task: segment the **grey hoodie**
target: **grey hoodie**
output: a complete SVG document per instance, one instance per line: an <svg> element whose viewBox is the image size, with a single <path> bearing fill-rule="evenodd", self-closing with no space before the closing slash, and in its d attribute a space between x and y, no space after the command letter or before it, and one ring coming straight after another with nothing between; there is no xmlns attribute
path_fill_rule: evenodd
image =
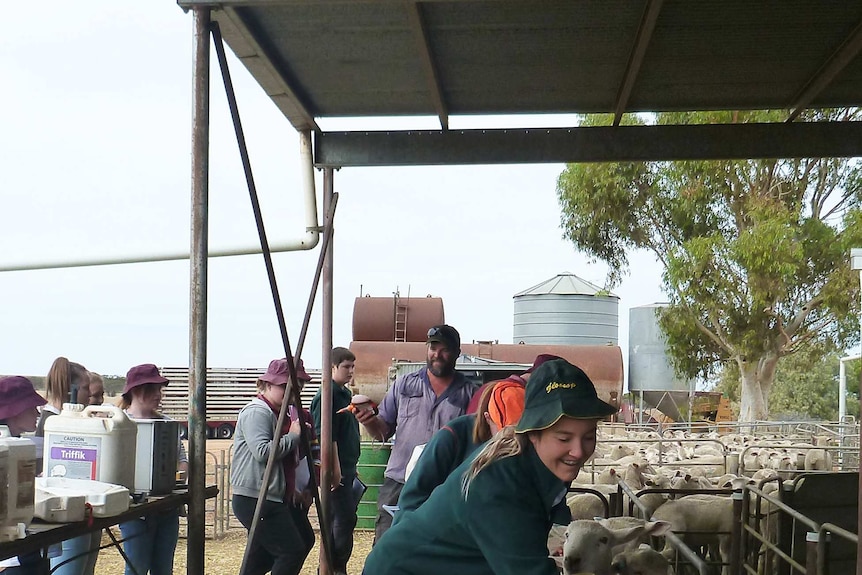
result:
<svg viewBox="0 0 862 575"><path fill-rule="evenodd" d="M258 498L264 473L272 444L277 417L270 407L261 398L256 398L242 408L239 414L233 444L234 451L231 468L230 481L234 494L249 497ZM299 434L287 433L281 437L276 455L276 461L271 474L267 490L266 499L270 501L283 502L285 487L285 478L281 460L298 448L300 441Z"/></svg>

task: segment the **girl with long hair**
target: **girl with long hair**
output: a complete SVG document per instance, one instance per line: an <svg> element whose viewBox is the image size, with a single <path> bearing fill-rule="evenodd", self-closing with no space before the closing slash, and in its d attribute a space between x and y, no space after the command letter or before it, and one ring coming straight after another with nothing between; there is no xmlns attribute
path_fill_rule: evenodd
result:
<svg viewBox="0 0 862 575"><path fill-rule="evenodd" d="M89 390L90 378L88 370L82 365L61 356L56 358L50 368L46 378L46 388L47 402L43 407L37 424L36 435L43 438L46 420L60 412L64 403L89 405ZM101 541L101 531L95 531L62 542L62 551L59 556L51 558L52 573L56 575L93 575Z"/></svg>
<svg viewBox="0 0 862 575"><path fill-rule="evenodd" d="M598 398L594 385L581 369L561 359L546 362L534 371L526 386L524 409L517 426L505 427L487 442L478 454L461 464L423 505L395 525L379 540L366 560L363 574L396 573L403 575L431 575L450 572L466 575L559 575L554 561L548 557L547 540L553 521L554 508L564 499L567 488L595 450L598 422L617 410Z"/></svg>

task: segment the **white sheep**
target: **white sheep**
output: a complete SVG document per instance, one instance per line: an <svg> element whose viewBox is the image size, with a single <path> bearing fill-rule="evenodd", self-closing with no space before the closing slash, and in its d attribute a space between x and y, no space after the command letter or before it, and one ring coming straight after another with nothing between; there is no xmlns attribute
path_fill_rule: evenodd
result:
<svg viewBox="0 0 862 575"><path fill-rule="evenodd" d="M669 500L655 510L651 519L669 522L672 530L691 547L707 546L713 550L717 544L723 564L730 561L730 533L733 521L733 502L731 498L713 495L691 495L679 499ZM674 550L667 543L662 554L669 558L673 558ZM728 573L726 564L721 573Z"/></svg>
<svg viewBox="0 0 862 575"><path fill-rule="evenodd" d="M616 553L626 550L621 546L648 533L659 534L670 528L670 524L655 522L646 522L641 520L637 523L622 527L616 528L605 520L600 521L590 520L578 520L570 523L566 531L566 536L562 557L555 557L565 575L573 575L579 573L591 573L595 575L613 575L611 564Z"/></svg>
<svg viewBox="0 0 862 575"><path fill-rule="evenodd" d="M830 452L824 449L811 449L806 452L804 460L804 469L810 471L832 471L832 456Z"/></svg>
<svg viewBox="0 0 862 575"><path fill-rule="evenodd" d="M611 565L614 572L619 575L670 575L672 572L669 561L660 553L652 548L647 544L641 544L637 549L629 550L617 554L613 557Z"/></svg>

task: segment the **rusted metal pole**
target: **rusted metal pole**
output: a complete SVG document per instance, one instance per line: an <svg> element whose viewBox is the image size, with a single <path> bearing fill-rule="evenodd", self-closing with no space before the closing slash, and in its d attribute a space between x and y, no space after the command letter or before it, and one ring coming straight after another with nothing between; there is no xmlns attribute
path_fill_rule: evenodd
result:
<svg viewBox="0 0 862 575"><path fill-rule="evenodd" d="M192 575L204 575L205 529L206 434L207 296L208 220L209 132L209 108L210 28L211 12L209 6L194 7L194 34L192 148L191 248L190 255L190 322L189 417L190 459L189 482L189 506L187 544L187 574Z"/></svg>
<svg viewBox="0 0 862 575"><path fill-rule="evenodd" d="M857 531L859 525L862 525L862 471L859 474L859 486L858 484L859 501L857 515ZM857 559L856 563L857 567L856 571L857 575L862 575L862 545L857 545ZM862 426L860 426L860 445L862 445ZM862 453L858 454L859 462L862 463ZM860 384L862 384L862 372L860 372ZM860 397L860 409L862 409L862 397ZM860 281L862 281L862 271L860 271ZM860 315L860 322L862 322L862 315Z"/></svg>
<svg viewBox="0 0 862 575"><path fill-rule="evenodd" d="M322 370L321 411L321 436L320 440L321 450L321 506L326 520L321 522L321 531L330 528L328 512L330 503L333 471L332 428L332 399L331 363L333 316L333 244L334 228L329 220L324 230L325 255L322 272ZM324 169L323 209L324 213L329 213L333 197L333 168L328 167ZM332 566L329 561L333 555L330 547L326 552L320 554L320 575L332 575Z"/></svg>

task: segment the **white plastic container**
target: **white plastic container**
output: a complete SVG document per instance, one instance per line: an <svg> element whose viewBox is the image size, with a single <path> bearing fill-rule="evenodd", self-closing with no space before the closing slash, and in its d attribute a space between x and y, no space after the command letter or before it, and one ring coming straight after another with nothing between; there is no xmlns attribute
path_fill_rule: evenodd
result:
<svg viewBox="0 0 862 575"><path fill-rule="evenodd" d="M123 486L92 480L57 477L41 477L37 480L37 491L41 492L47 498L51 497L69 500L70 498L83 497L85 502L90 505L94 516L99 517L113 516L128 510L130 505L130 490Z"/></svg>
<svg viewBox="0 0 862 575"><path fill-rule="evenodd" d="M122 486L130 490L134 488L137 425L118 407L108 404L89 406L80 410L66 404L60 414L48 418L45 422L43 453L44 461L44 476L94 480Z"/></svg>
<svg viewBox="0 0 862 575"><path fill-rule="evenodd" d="M36 482L34 516L44 521L62 523L83 521L86 516L86 498L83 494L71 493L65 490L59 491L46 485L47 481L64 479L62 478L51 478L37 477Z"/></svg>
<svg viewBox="0 0 862 575"><path fill-rule="evenodd" d="M8 491L9 464L8 449L4 443L0 439L0 532L9 524L8 503L9 496Z"/></svg>
<svg viewBox="0 0 862 575"><path fill-rule="evenodd" d="M0 439L0 445L4 445L7 449L8 472L7 511L6 526L21 523L27 526L32 521L34 510L36 463L35 445L30 440L23 438L6 437Z"/></svg>

